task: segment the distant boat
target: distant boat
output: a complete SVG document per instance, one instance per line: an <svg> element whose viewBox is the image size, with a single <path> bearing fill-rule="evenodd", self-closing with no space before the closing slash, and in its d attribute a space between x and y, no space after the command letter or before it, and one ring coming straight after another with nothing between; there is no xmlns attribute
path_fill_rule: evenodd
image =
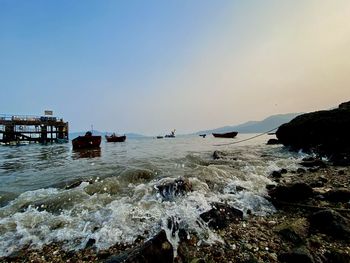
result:
<svg viewBox="0 0 350 263"><path fill-rule="evenodd" d="M159 139L163 139L165 137L161 136L158 136L155 138Z"/></svg>
<svg viewBox="0 0 350 263"><path fill-rule="evenodd" d="M239 133L237 132L233 131L235 132L220 133L212 133L214 137L221 138L233 138Z"/></svg>
<svg viewBox="0 0 350 263"><path fill-rule="evenodd" d="M175 138L175 130L176 132L175 128L173 131L170 132L172 133L165 135L165 138Z"/></svg>
<svg viewBox="0 0 350 263"><path fill-rule="evenodd" d="M206 134L201 134L198 136L205 138L206 136Z"/></svg>
<svg viewBox="0 0 350 263"><path fill-rule="evenodd" d="M105 137L108 143L109 142L124 142L126 140L126 136L125 135L121 136L117 136L114 132L111 136L106 135Z"/></svg>
<svg viewBox="0 0 350 263"><path fill-rule="evenodd" d="M72 140L73 149L81 149L92 148L96 148L100 146L101 140L101 136L93 136L91 132L89 131L83 136L79 136Z"/></svg>

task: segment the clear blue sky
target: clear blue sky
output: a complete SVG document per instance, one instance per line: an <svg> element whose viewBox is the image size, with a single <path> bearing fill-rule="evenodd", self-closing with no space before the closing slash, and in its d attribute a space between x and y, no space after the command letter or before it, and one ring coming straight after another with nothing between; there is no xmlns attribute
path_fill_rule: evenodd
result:
<svg viewBox="0 0 350 263"><path fill-rule="evenodd" d="M203 0L151 1L52 1L0 0L0 89L2 99L0 113L41 115L46 108L70 122L71 131L84 131L94 124L94 129L121 132L136 132L151 135L163 134L175 128L180 133L193 132L202 129L234 124L250 120L258 120L272 114L315 110L330 107L349 99L349 49L350 29L348 20L350 8L349 1L207 1Z"/></svg>

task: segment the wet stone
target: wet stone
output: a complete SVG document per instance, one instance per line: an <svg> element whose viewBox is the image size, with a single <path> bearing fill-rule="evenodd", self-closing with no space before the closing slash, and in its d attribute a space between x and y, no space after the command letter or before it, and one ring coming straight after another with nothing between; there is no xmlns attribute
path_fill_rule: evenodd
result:
<svg viewBox="0 0 350 263"><path fill-rule="evenodd" d="M242 211L232 207L225 204L217 203L215 203L211 206L214 207L210 210L201 214L200 216L207 224L208 222L208 226L217 229L222 229L228 226L229 223L237 222L242 220L243 218L243 213Z"/></svg>
<svg viewBox="0 0 350 263"><path fill-rule="evenodd" d="M174 180L173 182L169 182L164 184L157 185L156 188L158 191L163 200L167 201L172 200L176 197L185 195L188 192L192 191L192 185L188 179L179 178L179 179Z"/></svg>

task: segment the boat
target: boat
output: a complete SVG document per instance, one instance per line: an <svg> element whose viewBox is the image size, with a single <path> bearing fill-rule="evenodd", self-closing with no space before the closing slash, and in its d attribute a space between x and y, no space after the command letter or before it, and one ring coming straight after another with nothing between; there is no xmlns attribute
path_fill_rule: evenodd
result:
<svg viewBox="0 0 350 263"><path fill-rule="evenodd" d="M158 136L155 138L159 139L163 139L165 137L161 136Z"/></svg>
<svg viewBox="0 0 350 263"><path fill-rule="evenodd" d="M235 131L232 132L222 133L212 133L214 137L219 138L233 138L239 133Z"/></svg>
<svg viewBox="0 0 350 263"><path fill-rule="evenodd" d="M113 134L109 136L107 134L105 137L108 143L109 142L124 142L126 140L126 136L125 135L121 136L117 136L114 132Z"/></svg>
<svg viewBox="0 0 350 263"><path fill-rule="evenodd" d="M200 134L199 136L203 138L207 137L206 136L206 134Z"/></svg>
<svg viewBox="0 0 350 263"><path fill-rule="evenodd" d="M165 135L165 138L175 138L175 130L176 132L175 128L173 131L170 132L172 133Z"/></svg>
<svg viewBox="0 0 350 263"><path fill-rule="evenodd" d="M73 149L81 149L92 148L96 148L100 147L101 140L101 136L94 136L93 137L92 132L88 131L84 136L79 136L72 140Z"/></svg>

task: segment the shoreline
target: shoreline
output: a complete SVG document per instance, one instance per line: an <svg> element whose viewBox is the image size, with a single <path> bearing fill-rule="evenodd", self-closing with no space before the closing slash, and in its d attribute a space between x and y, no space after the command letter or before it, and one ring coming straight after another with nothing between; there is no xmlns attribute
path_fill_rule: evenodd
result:
<svg viewBox="0 0 350 263"><path fill-rule="evenodd" d="M350 167L329 166L322 168L317 166L306 169L298 169L298 171L288 171L273 173L277 183L277 187L267 186L275 189L287 185L304 184L310 187L314 194L304 200L288 202L284 200L278 200L279 196L271 194L271 200L277 209L276 213L262 217L249 214L241 220L232 221L214 230L222 239L224 243L217 243L213 245L207 245L201 242L195 234L189 233L181 238L177 250L177 255L173 261L178 263L187 262L290 262L297 258L302 258L308 262L349 262L350 256L350 244L347 237L333 235L329 230L320 228L315 229L310 219L317 212L331 209L344 220L345 231L349 230L350 214L350 205L349 201L325 198L327 192L341 188L346 196L350 191ZM62 243L53 243L45 246L39 250L32 250L24 248L7 257L0 258L1 262L103 262L107 261L114 262L110 258L143 246L146 240L140 238L132 244L117 244L105 250L96 251L93 247L93 241L84 249L76 251L65 251Z"/></svg>

